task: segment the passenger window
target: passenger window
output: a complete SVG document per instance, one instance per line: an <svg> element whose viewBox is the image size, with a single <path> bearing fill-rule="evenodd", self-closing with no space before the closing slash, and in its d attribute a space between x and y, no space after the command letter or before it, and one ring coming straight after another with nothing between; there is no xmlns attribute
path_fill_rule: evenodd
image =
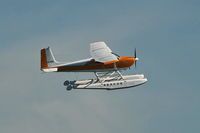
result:
<svg viewBox="0 0 200 133"><path fill-rule="evenodd" d="M112 84L115 85L115 83Z"/></svg>
<svg viewBox="0 0 200 133"><path fill-rule="evenodd" d="M120 82L120 85L122 85L122 82Z"/></svg>

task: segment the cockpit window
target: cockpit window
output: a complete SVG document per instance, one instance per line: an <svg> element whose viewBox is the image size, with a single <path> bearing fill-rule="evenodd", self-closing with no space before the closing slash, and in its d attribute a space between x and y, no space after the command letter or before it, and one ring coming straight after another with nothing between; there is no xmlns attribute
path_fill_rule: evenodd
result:
<svg viewBox="0 0 200 133"><path fill-rule="evenodd" d="M112 54L118 57L121 57L117 54L112 52Z"/></svg>

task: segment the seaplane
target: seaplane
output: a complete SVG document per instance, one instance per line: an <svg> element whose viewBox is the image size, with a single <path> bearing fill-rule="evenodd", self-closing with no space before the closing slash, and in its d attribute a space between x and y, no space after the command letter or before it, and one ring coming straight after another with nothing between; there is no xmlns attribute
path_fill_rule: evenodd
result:
<svg viewBox="0 0 200 133"><path fill-rule="evenodd" d="M128 69L134 64L136 68L136 63L139 59L136 55L136 50L135 48L134 55L135 56L120 56L112 51L106 44L105 42L95 42L90 44L90 52L91 58L89 58L77 61L64 63L66 62L58 62L55 58L50 47L45 48L41 49L41 65L40 67L41 71L46 72L93 72L95 76L95 78L88 79L82 80L75 80L71 81L67 80L64 82L64 86L66 86L66 90L79 89L90 89L113 90L126 88L135 87L143 84L147 82L147 78L145 78L143 74L126 75L122 75L122 73L121 72Z"/></svg>

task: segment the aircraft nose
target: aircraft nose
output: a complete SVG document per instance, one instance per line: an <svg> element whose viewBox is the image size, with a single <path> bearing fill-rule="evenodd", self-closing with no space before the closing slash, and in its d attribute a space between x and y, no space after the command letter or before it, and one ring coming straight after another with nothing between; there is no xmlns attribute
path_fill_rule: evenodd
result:
<svg viewBox="0 0 200 133"><path fill-rule="evenodd" d="M138 59L140 58L135 58L136 61L140 60Z"/></svg>
<svg viewBox="0 0 200 133"><path fill-rule="evenodd" d="M136 64L139 59L140 58L134 57L133 57L135 68L136 66Z"/></svg>
<svg viewBox="0 0 200 133"><path fill-rule="evenodd" d="M131 63L133 65L135 61L135 58L134 57L130 57L129 60Z"/></svg>

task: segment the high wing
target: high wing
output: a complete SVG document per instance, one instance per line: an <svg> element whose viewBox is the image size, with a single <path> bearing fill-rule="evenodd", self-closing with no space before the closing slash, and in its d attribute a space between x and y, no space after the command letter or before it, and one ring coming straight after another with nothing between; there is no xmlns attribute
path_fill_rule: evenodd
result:
<svg viewBox="0 0 200 133"><path fill-rule="evenodd" d="M91 43L90 46L90 53L93 59L96 61L104 63L109 62L114 62L118 61L118 58L113 54L112 53L111 49L104 43L106 42L94 42L96 43Z"/></svg>

